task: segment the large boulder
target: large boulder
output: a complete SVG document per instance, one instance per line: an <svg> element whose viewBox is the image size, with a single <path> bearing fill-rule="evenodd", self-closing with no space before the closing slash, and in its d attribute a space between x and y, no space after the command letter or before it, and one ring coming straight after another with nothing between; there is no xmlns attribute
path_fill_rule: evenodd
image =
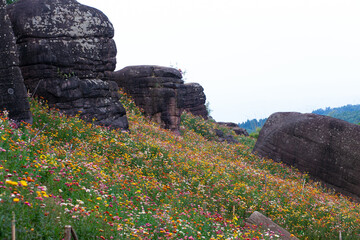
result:
<svg viewBox="0 0 360 240"><path fill-rule="evenodd" d="M0 110L2 111L6 109L9 113L10 118L17 121L21 121L32 122L32 117L29 104L27 97L27 93L19 66L19 58L15 39L10 20L7 14L5 0L1 0L0 3L0 53Z"/></svg>
<svg viewBox="0 0 360 240"><path fill-rule="evenodd" d="M113 26L105 14L98 10L81 4L74 0L22 0L8 6L7 10L10 17L17 40L17 43L20 55L20 63L22 72L28 88L32 91L35 89L39 80L57 78L61 75L70 74L76 75L81 79L98 78L102 79L105 72L114 70L116 63L116 46L113 39L114 33Z"/></svg>
<svg viewBox="0 0 360 240"><path fill-rule="evenodd" d="M280 161L296 167L300 170L308 173L317 179L321 180L338 190L358 196L360 196L360 126L330 117L313 114L304 114L292 112L286 112L282 113L275 113L270 116L260 132L254 151L264 157L270 158L276 161Z"/></svg>
<svg viewBox="0 0 360 240"><path fill-rule="evenodd" d="M116 128L127 129L128 125L123 107L119 104L119 95L114 93L117 91L116 84L103 82L105 75L115 69L116 61L116 47L113 39L114 29L108 18L99 10L81 4L74 0L22 0L8 6L8 11L17 40L17 44L20 55L20 66L23 74L26 87L34 94L44 97L51 107L57 107L68 115L79 111L80 117L91 120L95 118L97 123Z"/></svg>
<svg viewBox="0 0 360 240"><path fill-rule="evenodd" d="M205 95L201 86L197 84L184 84L181 72L173 68L149 65L142 65L138 66L129 66L113 73L109 78L114 81L122 88L133 97L136 104L145 111L143 112L154 121L160 124L163 128L178 131L180 123L180 116L182 111L186 110L193 113L203 115L203 108L206 112L205 103Z"/></svg>
<svg viewBox="0 0 360 240"><path fill-rule="evenodd" d="M80 79L75 76L64 79L54 79L50 81L45 81L41 82L38 93L50 102L51 102L53 106L65 112L69 115L78 115L90 122L94 121L95 124L106 126L112 128L127 130L128 128L128 123L125 110L119 100L120 96L118 87L115 82L108 82L97 79Z"/></svg>

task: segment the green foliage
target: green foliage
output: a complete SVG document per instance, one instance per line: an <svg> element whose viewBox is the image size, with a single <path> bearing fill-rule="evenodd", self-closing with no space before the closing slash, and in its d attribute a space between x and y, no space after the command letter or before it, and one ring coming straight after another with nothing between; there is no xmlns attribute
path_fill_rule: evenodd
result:
<svg viewBox="0 0 360 240"><path fill-rule="evenodd" d="M261 131L261 128L256 128L256 131L249 134L249 136L254 138L257 139L258 139L260 131Z"/></svg>
<svg viewBox="0 0 360 240"><path fill-rule="evenodd" d="M328 116L336 118L352 123L356 124L360 122L360 105L348 105L336 108L332 108L328 107L324 109L318 109L312 112L316 114Z"/></svg>
<svg viewBox="0 0 360 240"><path fill-rule="evenodd" d="M76 76L74 72L68 73L66 73L62 72L58 67L57 72L58 76L63 79L67 79L73 77L75 77Z"/></svg>
<svg viewBox="0 0 360 240"><path fill-rule="evenodd" d="M212 109L210 107L210 102L208 101L207 100L205 105L208 116L209 117L211 117Z"/></svg>
<svg viewBox="0 0 360 240"><path fill-rule="evenodd" d="M7 5L8 4L11 4L17 1L18 0L6 0Z"/></svg>
<svg viewBox="0 0 360 240"><path fill-rule="evenodd" d="M220 131L225 136L230 136L239 142L244 143L249 142L249 138L243 136L239 136L232 130L224 126L219 125L211 118L206 120L199 116L195 116L188 112L184 112L181 116L181 123L180 127L182 135L187 131L192 131L200 135L206 139L212 141L218 141L220 136L217 136L216 131Z"/></svg>
<svg viewBox="0 0 360 240"><path fill-rule="evenodd" d="M181 116L181 125L182 129L186 129L191 130L209 140L213 140L217 139L215 130L216 128L215 123L216 125L215 121L211 120L206 120L203 118L199 116L195 116L190 113L186 112L182 112L184 113Z"/></svg>

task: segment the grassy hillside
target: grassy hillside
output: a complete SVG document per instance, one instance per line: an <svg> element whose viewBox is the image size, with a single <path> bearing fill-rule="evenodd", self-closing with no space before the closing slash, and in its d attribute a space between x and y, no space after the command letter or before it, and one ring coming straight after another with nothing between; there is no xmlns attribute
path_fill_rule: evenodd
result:
<svg viewBox="0 0 360 240"><path fill-rule="evenodd" d="M272 232L264 232L255 227L245 224L244 220L255 210L262 212L301 239L338 239L340 230L344 239L360 239L360 206L341 196L326 191L317 183L313 183L307 176L281 164L258 158L249 152L255 140L248 138L239 138L242 144L229 144L212 141L214 124L186 114L182 116L184 123L179 136L160 128L147 120L128 98L124 97L122 101L126 107L131 128L131 134L112 131L86 123L75 117L69 118L55 110L49 111L44 105L32 99L31 105L35 124L16 127L3 114L0 119L0 239L10 239L12 211L17 219L16 226L18 239L62 239L65 225L72 225L80 239L278 239Z"/></svg>

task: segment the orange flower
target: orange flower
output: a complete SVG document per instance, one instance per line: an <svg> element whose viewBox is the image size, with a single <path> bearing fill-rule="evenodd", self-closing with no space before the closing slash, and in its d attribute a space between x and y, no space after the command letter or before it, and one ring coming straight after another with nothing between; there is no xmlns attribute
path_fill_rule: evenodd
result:
<svg viewBox="0 0 360 240"><path fill-rule="evenodd" d="M34 180L30 177L28 177L26 178L28 182L34 182Z"/></svg>

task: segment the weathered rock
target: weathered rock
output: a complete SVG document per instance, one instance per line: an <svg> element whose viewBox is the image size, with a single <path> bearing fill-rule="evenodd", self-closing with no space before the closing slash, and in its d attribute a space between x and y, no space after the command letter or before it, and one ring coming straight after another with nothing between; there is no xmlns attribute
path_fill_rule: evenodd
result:
<svg viewBox="0 0 360 240"><path fill-rule="evenodd" d="M17 40L20 57L20 64L26 86L32 92L47 99L50 106L54 106L68 114L81 112L80 116L90 120L95 119L95 123L116 128L127 129L128 125L124 109L119 102L119 97L115 83L100 81L107 73L115 70L116 58L116 47L113 38L114 30L110 21L101 11L81 4L74 0L22 0L8 6L8 11Z"/></svg>
<svg viewBox="0 0 360 240"><path fill-rule="evenodd" d="M127 130L128 128L128 123L125 109L119 101L120 96L118 92L118 87L116 83L112 81L107 82L97 79L80 79L77 77L71 77L67 79L54 79L41 81L38 88L39 95L47 99L50 107L55 107L70 115L78 115L83 119L90 121L90 123L93 119L95 124L107 126L111 128L115 128Z"/></svg>
<svg viewBox="0 0 360 240"><path fill-rule="evenodd" d="M32 117L29 104L27 97L27 93L19 66L19 62L17 48L13 31L11 25L11 23L6 11L6 4L5 0L1 0L0 3L0 53L0 110L5 110L9 111L9 117L16 121L21 121L32 122Z"/></svg>
<svg viewBox="0 0 360 240"><path fill-rule="evenodd" d="M276 161L280 161L296 167L300 170L308 173L312 176L334 186L338 190L340 190L360 196L360 126L330 117L313 114L305 114L289 112L283 113L276 113L270 116L260 132L259 137L253 151L264 157L270 158Z"/></svg>
<svg viewBox="0 0 360 240"><path fill-rule="evenodd" d="M220 126L224 126L232 130L238 135L240 135L249 136L248 132L244 129L239 127L238 124L230 122L217 122Z"/></svg>
<svg viewBox="0 0 360 240"><path fill-rule="evenodd" d="M178 96L178 107L187 111L191 113L196 116L200 116L204 118L204 119L208 119L208 112L205 105L206 100L206 96L205 96L203 87L200 84L196 83L185 83L184 85L180 85Z"/></svg>
<svg viewBox="0 0 360 240"><path fill-rule="evenodd" d="M81 4L74 0L22 0L8 6L8 13L10 17L17 40L17 43L20 55L20 64L26 85L30 91L34 90L39 80L44 79L58 78L60 75L69 74L73 74L77 76L81 79L102 78L106 71L114 71L116 63L116 46L113 39L114 31L112 24L106 16L99 10Z"/></svg>
<svg viewBox="0 0 360 240"><path fill-rule="evenodd" d="M299 239L297 238L292 234L275 223L270 219L259 212L255 211L247 220L248 223L255 225L262 228L263 230L267 231L271 231L272 233L277 235L276 239L289 240L295 240Z"/></svg>
<svg viewBox="0 0 360 240"><path fill-rule="evenodd" d="M217 137L218 137L216 141L221 142L234 143L235 143L235 144L240 142L233 137L235 136L224 134L224 132L218 129L215 129L215 133Z"/></svg>
<svg viewBox="0 0 360 240"><path fill-rule="evenodd" d="M187 110L191 112L202 108L196 105L203 105L205 109L205 96L202 87L197 84L184 84L181 73L177 70L173 68L147 65L143 65L139 66L130 66L113 73L109 78L114 81L122 88L133 97L136 104L143 109L145 114L151 117L152 120L160 124L163 128L178 131L180 123L180 116L183 110Z"/></svg>

